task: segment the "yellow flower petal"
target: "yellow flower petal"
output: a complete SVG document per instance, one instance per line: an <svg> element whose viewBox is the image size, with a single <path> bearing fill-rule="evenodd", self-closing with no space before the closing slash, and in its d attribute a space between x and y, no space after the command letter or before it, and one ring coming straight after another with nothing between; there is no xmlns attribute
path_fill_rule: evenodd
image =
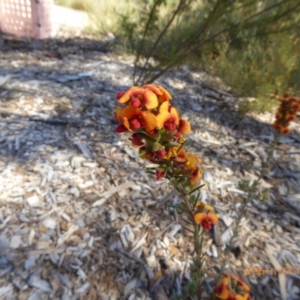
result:
<svg viewBox="0 0 300 300"><path fill-rule="evenodd" d="M160 85L159 88L163 94L162 95L157 98L159 98L159 102L164 102L172 99L172 98L168 91L162 87Z"/></svg>
<svg viewBox="0 0 300 300"><path fill-rule="evenodd" d="M245 292L249 292L250 290L249 286L244 282L240 279L236 277L231 274L227 274L228 277L235 281L241 286L242 286L245 291Z"/></svg>
<svg viewBox="0 0 300 300"><path fill-rule="evenodd" d="M187 162L187 158L186 153L184 149L181 149L177 154L175 158L176 162L182 163L186 163Z"/></svg>
<svg viewBox="0 0 300 300"><path fill-rule="evenodd" d="M196 224L202 224L204 222L208 222L214 224L214 225L217 224L218 220L218 218L216 214L212 213L204 213L200 212L202 213L196 213L194 216L194 220Z"/></svg>
<svg viewBox="0 0 300 300"><path fill-rule="evenodd" d="M190 181L191 185L195 185L197 183L201 180L201 178L203 171L198 169L197 167L193 172L190 178Z"/></svg>
<svg viewBox="0 0 300 300"><path fill-rule="evenodd" d="M228 276L225 274L223 278L221 280L221 284L228 286L229 282Z"/></svg>
<svg viewBox="0 0 300 300"><path fill-rule="evenodd" d="M196 224L201 224L206 218L206 213L200 212L202 213L198 213L194 215L194 220Z"/></svg>
<svg viewBox="0 0 300 300"><path fill-rule="evenodd" d="M205 203L204 208L209 211L213 211L215 209L213 207Z"/></svg>
<svg viewBox="0 0 300 300"><path fill-rule="evenodd" d="M177 110L173 107L172 107L170 111L170 115L172 119L172 123L177 124L175 125L179 125L179 115Z"/></svg>
<svg viewBox="0 0 300 300"><path fill-rule="evenodd" d="M163 95L163 93L158 86L157 86L153 84L146 84L148 85L144 85L143 88L151 90L151 91L157 95Z"/></svg>
<svg viewBox="0 0 300 300"><path fill-rule="evenodd" d="M150 90L145 90L142 95L143 95L143 102L146 108L149 109L153 109L157 107L158 105L158 99L156 95Z"/></svg>
<svg viewBox="0 0 300 300"><path fill-rule="evenodd" d="M165 123L170 117L170 113L166 111L163 111L161 112L156 116L157 120L157 125L158 129L164 128L163 127Z"/></svg>
<svg viewBox="0 0 300 300"><path fill-rule="evenodd" d="M191 129L190 123L186 120L182 119L179 120L179 125L178 130L180 133L184 135L190 133Z"/></svg>
<svg viewBox="0 0 300 300"><path fill-rule="evenodd" d="M125 107L122 112L122 116L127 118L128 119L132 118L132 117L140 115L141 113L140 109L136 107L130 105L126 107Z"/></svg>
<svg viewBox="0 0 300 300"><path fill-rule="evenodd" d="M133 131L130 129L130 125L128 120L125 116L123 119L123 124L129 131Z"/></svg>
<svg viewBox="0 0 300 300"><path fill-rule="evenodd" d="M160 105L159 110L160 113L166 111L168 112L169 110L169 106L170 106L169 102L165 101L167 102L164 102Z"/></svg>
<svg viewBox="0 0 300 300"><path fill-rule="evenodd" d="M239 300L249 300L250 298L249 297L249 293L246 293L246 294L242 296L243 295L238 295L234 296L237 297L234 299Z"/></svg>
<svg viewBox="0 0 300 300"><path fill-rule="evenodd" d="M215 209L213 207L204 202L200 201L198 201L196 205L196 207L203 206L203 208L209 211L213 211Z"/></svg>
<svg viewBox="0 0 300 300"><path fill-rule="evenodd" d="M209 221L213 224L215 224L213 225L217 224L218 220L218 216L217 215L212 213L208 213L207 216L209 217Z"/></svg>
<svg viewBox="0 0 300 300"><path fill-rule="evenodd" d="M129 88L119 100L118 98L118 103L125 103L129 101L131 96L132 96L132 94L133 92L138 90L142 88L136 87L138 86L134 86L130 88Z"/></svg>
<svg viewBox="0 0 300 300"><path fill-rule="evenodd" d="M229 289L228 289L226 285L222 285L221 288L222 288L221 293L215 295L219 298L217 299L226 300L229 298L229 297L231 293Z"/></svg>
<svg viewBox="0 0 300 300"><path fill-rule="evenodd" d="M117 107L115 114L115 117L116 121L120 122L121 124L123 120L123 118L122 114L123 110L121 107Z"/></svg>
<svg viewBox="0 0 300 300"><path fill-rule="evenodd" d="M178 147L171 147L167 149L167 152L165 158L168 159L172 157L175 157L177 154Z"/></svg>
<svg viewBox="0 0 300 300"><path fill-rule="evenodd" d="M188 160L185 166L186 169L194 169L198 166L197 165L200 161L199 157L195 155L188 153L186 155Z"/></svg>
<svg viewBox="0 0 300 300"><path fill-rule="evenodd" d="M154 130L157 126L157 120L156 116L152 113L148 111L142 111L141 114L144 122L144 126L147 132L149 133Z"/></svg>

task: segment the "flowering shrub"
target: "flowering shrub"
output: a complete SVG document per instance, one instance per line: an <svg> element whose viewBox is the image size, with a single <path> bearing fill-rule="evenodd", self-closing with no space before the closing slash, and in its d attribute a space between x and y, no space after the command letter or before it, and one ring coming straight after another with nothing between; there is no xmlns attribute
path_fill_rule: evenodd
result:
<svg viewBox="0 0 300 300"><path fill-rule="evenodd" d="M182 220L193 225L194 247L195 253L194 264L191 268L191 278L197 284L192 296L197 295L197 299L202 299L203 261L205 256L202 250L204 233L218 223L218 217L211 206L199 200L199 193L201 177L203 170L199 168L200 158L184 149L185 143L184 136L191 131L190 123L186 120L180 118L179 113L171 103L172 98L168 91L159 85L148 84L141 87L133 86L126 91L117 93L118 103L125 106L118 107L115 113L115 119L119 124L115 131L119 133L130 132L133 146L139 147L139 156L157 165L149 171L156 175L157 180L167 178L174 187L181 195L183 200L182 204L177 207L182 214ZM241 214L243 214L246 206L253 198L261 178L265 175L266 169L271 158L280 134L290 133L289 122L296 119L296 114L300 107L300 99L284 95L277 113L273 127L277 132L275 139L268 152L268 158L263 167L258 179L249 189L248 195L242 205ZM235 300L250 300L250 289L243 281L230 274L224 274L219 283L214 289L211 299Z"/></svg>
<svg viewBox="0 0 300 300"><path fill-rule="evenodd" d="M297 116L297 111L300 110L300 98L291 97L287 94L284 94L282 98L280 101L281 103L278 109L275 117L276 119L273 125L274 129L280 133L286 134L290 133L290 129L288 127L290 122L295 120Z"/></svg>

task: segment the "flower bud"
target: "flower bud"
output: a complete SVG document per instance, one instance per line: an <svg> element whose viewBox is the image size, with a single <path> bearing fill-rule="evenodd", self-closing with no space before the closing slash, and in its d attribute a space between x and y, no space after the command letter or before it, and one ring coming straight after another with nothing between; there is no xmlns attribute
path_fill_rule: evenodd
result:
<svg viewBox="0 0 300 300"><path fill-rule="evenodd" d="M159 180L163 178L166 174L166 172L165 171L161 171L157 170L156 173L156 179Z"/></svg>
<svg viewBox="0 0 300 300"><path fill-rule="evenodd" d="M134 133L132 136L132 144L136 146L143 146L144 144L141 139L139 134L138 133Z"/></svg>

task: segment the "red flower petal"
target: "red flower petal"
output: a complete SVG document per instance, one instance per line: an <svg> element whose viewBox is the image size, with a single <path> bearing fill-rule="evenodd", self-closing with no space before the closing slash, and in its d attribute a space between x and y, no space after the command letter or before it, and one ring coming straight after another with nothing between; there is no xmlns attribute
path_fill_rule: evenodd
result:
<svg viewBox="0 0 300 300"><path fill-rule="evenodd" d="M142 104L139 98L133 98L132 100L131 98L131 103L133 106L138 108L141 107Z"/></svg>
<svg viewBox="0 0 300 300"><path fill-rule="evenodd" d="M136 146L140 146L144 145L144 144L140 138L139 138L138 134L134 133L132 136L132 144Z"/></svg>
<svg viewBox="0 0 300 300"><path fill-rule="evenodd" d="M118 92L116 96L117 99L119 100L124 94L124 92Z"/></svg>
<svg viewBox="0 0 300 300"><path fill-rule="evenodd" d="M122 133L128 131L128 129L122 124L120 124L120 126L119 124L115 130L117 133Z"/></svg>
<svg viewBox="0 0 300 300"><path fill-rule="evenodd" d="M157 169L156 174L156 179L159 180L163 178L166 174L166 172L162 171L158 171Z"/></svg>
<svg viewBox="0 0 300 300"><path fill-rule="evenodd" d="M190 133L191 129L190 123L187 121L183 119L180 119L179 121L179 125L178 130L180 133L184 135Z"/></svg>

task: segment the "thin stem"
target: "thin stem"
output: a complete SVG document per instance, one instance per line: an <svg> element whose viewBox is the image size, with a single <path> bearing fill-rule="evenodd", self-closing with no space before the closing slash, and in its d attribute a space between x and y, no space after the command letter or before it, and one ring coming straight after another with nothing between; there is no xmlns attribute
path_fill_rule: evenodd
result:
<svg viewBox="0 0 300 300"><path fill-rule="evenodd" d="M146 67L153 52L157 45L161 39L172 23L174 19L180 11L182 8L182 7L184 0L180 0L178 6L175 11L174 11L172 16L164 28L160 33L152 47L149 52L146 60L142 67L142 68L146 68ZM142 78L142 77L141 73L135 83L138 84ZM190 4L189 2L186 6ZM144 77L143 79L145 79Z"/></svg>
<svg viewBox="0 0 300 300"><path fill-rule="evenodd" d="M199 300L203 299L202 298L202 290L203 272L202 268L203 264L203 258L202 254L203 242L203 233L202 229L200 232L200 226L195 224L194 223L195 235L194 240L194 244L196 255L197 278L197 296Z"/></svg>
<svg viewBox="0 0 300 300"><path fill-rule="evenodd" d="M215 5L207 19L207 20L203 27L198 31L187 41L184 44L180 45L180 49L184 49L182 48L187 47L189 48L190 42L193 41L198 38L205 33L205 32L208 28L210 24L214 19L218 11L218 9L221 4L221 2L224 0L218 0Z"/></svg>
<svg viewBox="0 0 300 300"><path fill-rule="evenodd" d="M187 195L183 193L185 192L181 191L186 209L186 213L187 212L190 219L190 223L194 224L193 225L193 238L194 242L195 260L194 259L196 270L196 279L197 293L196 295L198 300L202 300L202 289L203 273L202 266L203 268L204 259L204 255L202 254L203 246L203 229L199 225L195 223L194 218L193 210L188 200L188 195Z"/></svg>
<svg viewBox="0 0 300 300"><path fill-rule="evenodd" d="M161 1L162 0L156 0L153 4L152 8L150 12L149 17L146 24L145 29L143 33L143 36L138 49L137 52L136 58L135 59L134 64L133 79L135 76L137 64L139 60L139 58L141 54L142 49L145 41L146 35L150 27L152 19L153 19L157 5L159 5Z"/></svg>

